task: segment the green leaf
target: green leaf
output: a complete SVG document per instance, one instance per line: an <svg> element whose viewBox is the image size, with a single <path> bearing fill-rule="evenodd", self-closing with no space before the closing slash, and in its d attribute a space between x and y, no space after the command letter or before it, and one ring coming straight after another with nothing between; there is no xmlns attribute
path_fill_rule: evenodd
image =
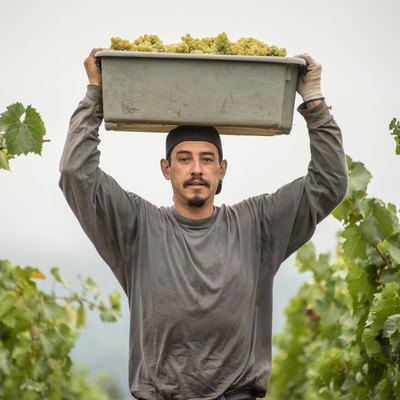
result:
<svg viewBox="0 0 400 400"><path fill-rule="evenodd" d="M121 315L119 309L107 308L102 301L99 306L100 317L103 322L116 322L118 317Z"/></svg>
<svg viewBox="0 0 400 400"><path fill-rule="evenodd" d="M398 297L398 293L399 287L397 283L398 282L392 281L394 282L388 282L383 288L381 293L382 293L381 299L385 299L383 300L390 299L397 299ZM385 304L385 303L381 301L382 302L377 302L378 305L380 303Z"/></svg>
<svg viewBox="0 0 400 400"><path fill-rule="evenodd" d="M387 377L381 381L377 386L378 394L379 392L379 400L391 400L395 399L394 394L393 388L393 384L392 384L389 376L385 376Z"/></svg>
<svg viewBox="0 0 400 400"><path fill-rule="evenodd" d="M313 272L314 272L314 276L317 282L319 282L324 279L328 279L329 271L330 273L329 267L330 269L329 263L330 255L329 253L327 254L320 254L317 261L315 262Z"/></svg>
<svg viewBox="0 0 400 400"><path fill-rule="evenodd" d="M66 303L62 308L62 313L58 318L58 323L63 323L69 325L76 324L77 320L77 310L69 303L71 302L66 302Z"/></svg>
<svg viewBox="0 0 400 400"><path fill-rule="evenodd" d="M53 358L58 359L62 357L63 337L58 332L55 328L49 328L44 333L39 335L39 338L46 356L49 358Z"/></svg>
<svg viewBox="0 0 400 400"><path fill-rule="evenodd" d="M83 304L81 304L77 311L76 327L79 329L79 328L83 327L87 327L86 320L86 312L84 307Z"/></svg>
<svg viewBox="0 0 400 400"><path fill-rule="evenodd" d="M0 260L0 275L1 285L4 289L12 291L14 290L18 283L18 279L15 272L16 268L14 265L7 260ZM1 305L0 306L0 315L1 313ZM0 303L1 304L1 300Z"/></svg>
<svg viewBox="0 0 400 400"><path fill-rule="evenodd" d="M59 268L55 267L54 266L51 270L52 275L53 275L57 282L61 283L66 289L70 290L70 286L68 282L63 278L60 276L59 272Z"/></svg>
<svg viewBox="0 0 400 400"><path fill-rule="evenodd" d="M332 215L337 219L340 221L345 221L350 214L351 212L350 204L350 200L348 199L346 200L344 200L333 210Z"/></svg>
<svg viewBox="0 0 400 400"><path fill-rule="evenodd" d="M44 294L42 298L42 304L44 316L46 320L51 322L62 314L62 310L61 306L57 303L54 297L54 296Z"/></svg>
<svg viewBox="0 0 400 400"><path fill-rule="evenodd" d="M395 153L398 155L400 155L400 137L398 136L397 136L394 138L396 145Z"/></svg>
<svg viewBox="0 0 400 400"><path fill-rule="evenodd" d="M392 134L396 135L400 134L400 122L399 120L398 122L396 118L393 118L389 125L389 130L392 130Z"/></svg>
<svg viewBox="0 0 400 400"><path fill-rule="evenodd" d="M391 345L396 349L400 343L400 314L396 314L389 317L384 324L383 337L389 338L390 342Z"/></svg>
<svg viewBox="0 0 400 400"><path fill-rule="evenodd" d="M33 391L43 395L45 394L47 387L46 383L44 382L36 382L30 379L26 379L22 385L20 387L21 390L24 391Z"/></svg>
<svg viewBox="0 0 400 400"><path fill-rule="evenodd" d="M19 297L13 292L5 292L5 295L1 297L0 302L0 321L4 324L16 331L23 331L27 329L31 326L32 320L32 315L27 309L25 304L20 297Z"/></svg>
<svg viewBox="0 0 400 400"><path fill-rule="evenodd" d="M388 203L387 206L388 210L394 215L397 216L397 209L395 205L390 203Z"/></svg>
<svg viewBox="0 0 400 400"><path fill-rule="evenodd" d="M344 201L355 196L356 192L361 191L366 192L367 187L370 181L372 176L370 172L366 169L363 163L359 162L353 162L349 156L346 156L349 174L349 183L347 193L344 199Z"/></svg>
<svg viewBox="0 0 400 400"><path fill-rule="evenodd" d="M384 325L383 337L389 338L393 333L397 331L398 327L398 321L400 321L400 314L394 314L396 315L391 315L386 321Z"/></svg>
<svg viewBox="0 0 400 400"><path fill-rule="evenodd" d="M40 359L36 361L33 367L32 375L35 380L44 380L52 371L52 367L49 360L45 357L41 357Z"/></svg>
<svg viewBox="0 0 400 400"><path fill-rule="evenodd" d="M12 357L16 362L18 366L19 367L25 369L30 369L31 364L30 355L31 357L32 348L32 344L27 340L20 340L13 349L12 352Z"/></svg>
<svg viewBox="0 0 400 400"><path fill-rule="evenodd" d="M5 139L8 152L13 155L27 154L30 152L41 154L43 139L45 132L44 124L39 114L35 109L30 106L25 109L19 102L8 107L6 112L1 115L0 129L5 131L4 137ZM21 117L25 112L25 119L21 122Z"/></svg>
<svg viewBox="0 0 400 400"><path fill-rule="evenodd" d="M120 305L121 295L117 290L110 294L109 296L109 300L112 308L117 308L118 310L120 309Z"/></svg>
<svg viewBox="0 0 400 400"><path fill-rule="evenodd" d="M63 337L62 344L63 342L62 349L62 353L63 357L67 357L70 351L74 346L75 344L74 342L78 334L78 333L66 325L61 323L58 327L59 334Z"/></svg>
<svg viewBox="0 0 400 400"><path fill-rule="evenodd" d="M2 347L1 345L0 347L0 374L3 373L8 375L9 373L12 361L10 359L10 352ZM0 392L1 394L1 390Z"/></svg>
<svg viewBox="0 0 400 400"><path fill-rule="evenodd" d="M396 233L388 238L387 240L388 244L387 246L387 250L392 258L396 263L400 265L400 233Z"/></svg>
<svg viewBox="0 0 400 400"><path fill-rule="evenodd" d="M365 218L365 219L361 225L361 229L364 239L373 247L375 247L382 241L392 234L397 221L391 212L385 208L382 204L375 199L369 199L364 202L362 208Z"/></svg>
<svg viewBox="0 0 400 400"><path fill-rule="evenodd" d="M378 290L377 285L377 270L372 266L366 268L362 268L357 265L353 265L350 269L346 280L348 284L348 288L349 292L353 299L354 308L354 312L357 313L365 309L365 304L372 302L373 296Z"/></svg>
<svg viewBox="0 0 400 400"><path fill-rule="evenodd" d="M6 313L2 318L2 322L10 327L16 331L24 331L30 328L32 324L32 317L30 313L27 309L16 308Z"/></svg>
<svg viewBox="0 0 400 400"><path fill-rule="evenodd" d="M10 171L9 160L13 158L14 158L12 154L11 156L7 151L7 149L1 149L0 152L0 169L4 169Z"/></svg>
<svg viewBox="0 0 400 400"><path fill-rule="evenodd" d="M21 116L23 115L25 111L25 107L20 103L16 103L7 107L7 111L0 115L0 132L6 132L7 129L13 124L18 121L20 121Z"/></svg>
<svg viewBox="0 0 400 400"><path fill-rule="evenodd" d="M396 118L393 118L389 125L389 130L392 130L392 133L390 134L394 135L394 139L396 143L396 149L395 151L397 155L400 155L400 121L397 121Z"/></svg>
<svg viewBox="0 0 400 400"><path fill-rule="evenodd" d="M378 342L381 348L381 352L386 359L392 358L394 349L390 339L385 334L385 326L387 326L389 318L396 314L399 309L398 299L393 299L386 301L381 301L379 305L379 310L371 314L372 323L368 322L369 326L365 330L363 340L365 338L366 348L371 356L376 348L376 344L372 344L371 339L375 338L374 340ZM374 355L379 358L385 363L387 361L381 358L381 354L378 350ZM394 334L393 340L395 344L398 338L396 334ZM365 336L368 331L370 333ZM390 329L390 322L389 327Z"/></svg>
<svg viewBox="0 0 400 400"><path fill-rule="evenodd" d="M370 357L372 357L380 352L380 346L377 340L376 341L377 333L372 330L371 328L367 327L364 331L362 336L362 340L364 344L365 348L365 349Z"/></svg>
<svg viewBox="0 0 400 400"><path fill-rule="evenodd" d="M351 225L346 227L341 236L346 239L343 245L343 250L346 256L349 260L362 259L366 259L366 243L361 228L357 225Z"/></svg>
<svg viewBox="0 0 400 400"><path fill-rule="evenodd" d="M17 300L17 295L15 292L11 291L6 291L0 298L0 320L2 320L3 316L9 312L9 311L14 309L16 300Z"/></svg>
<svg viewBox="0 0 400 400"><path fill-rule="evenodd" d="M315 247L311 241L309 241L298 250L296 256L295 263L298 268L299 272L312 271L315 260Z"/></svg>
<svg viewBox="0 0 400 400"><path fill-rule="evenodd" d="M80 277L79 277L83 288L85 292L91 291L93 294L94 298L98 298L100 294L100 291L97 285L93 280L91 277L84 279Z"/></svg>

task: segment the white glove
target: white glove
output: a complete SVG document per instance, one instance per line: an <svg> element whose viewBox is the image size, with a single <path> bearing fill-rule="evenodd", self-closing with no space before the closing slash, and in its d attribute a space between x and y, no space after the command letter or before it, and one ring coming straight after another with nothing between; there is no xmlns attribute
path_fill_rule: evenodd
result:
<svg viewBox="0 0 400 400"><path fill-rule="evenodd" d="M323 99L324 97L321 91L321 80L322 66L318 63L311 57L307 54L301 54L293 56L297 58L302 58L306 61L306 65L307 73L305 74L300 73L298 79L297 92L302 96L304 103L312 100Z"/></svg>

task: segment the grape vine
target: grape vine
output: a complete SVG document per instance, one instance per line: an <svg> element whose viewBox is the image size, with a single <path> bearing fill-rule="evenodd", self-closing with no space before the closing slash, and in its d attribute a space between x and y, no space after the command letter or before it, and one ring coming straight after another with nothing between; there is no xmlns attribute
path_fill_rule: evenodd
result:
<svg viewBox="0 0 400 400"><path fill-rule="evenodd" d="M333 213L334 217L343 223L344 228L340 235L335 262L331 264L329 254L316 255L314 245L310 242L298 251L295 259L300 272L309 271L313 273L313 280L303 285L286 310L287 321L283 332L274 336L274 344L278 351L274 357L268 399L284 398L290 400L304 399L371 400L400 399L400 225L396 206L375 198L369 198L366 191L371 175L364 165L347 157L349 176L349 187L346 197Z"/></svg>
<svg viewBox="0 0 400 400"><path fill-rule="evenodd" d="M38 289L35 279L46 279L45 275L36 268L29 267L23 268L14 265L7 260L0 260L0 398L5 400L18 399L40 400L79 399L108 400L107 396L101 394L84 380L77 381L70 355L78 334L78 329L86 326L86 309L97 309L103 322L115 322L120 315L120 294L116 291L109 295L109 305L105 305L103 301L99 301L100 290L91 278L80 278L82 288L80 293L72 291L67 281L61 276L57 267L50 270L54 280L53 289L56 283L61 284L68 293L64 296L57 295L54 290L49 294ZM87 388L81 394L82 384Z"/></svg>

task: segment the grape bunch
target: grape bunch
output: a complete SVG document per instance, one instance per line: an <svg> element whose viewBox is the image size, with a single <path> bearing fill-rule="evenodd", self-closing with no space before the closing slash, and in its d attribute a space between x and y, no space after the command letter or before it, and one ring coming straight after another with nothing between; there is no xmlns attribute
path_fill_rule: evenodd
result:
<svg viewBox="0 0 400 400"><path fill-rule="evenodd" d="M285 48L278 48L276 45L270 46L252 37L248 38L241 37L238 41L233 43L228 39L227 34L224 32L215 37L207 37L202 39L194 38L189 34L182 36L180 43L174 44L164 45L157 35L145 35L141 36L132 43L128 40L124 40L119 37L115 37L111 38L111 46L108 50L130 51L153 52L181 53L200 54L234 55L257 56L270 56L285 57L287 53Z"/></svg>
<svg viewBox="0 0 400 400"><path fill-rule="evenodd" d="M131 44L128 40L124 40L118 37L111 38L111 45L110 50L134 51L151 52L165 52L165 47L161 40L155 35L149 35L145 34L147 35L141 36L132 43Z"/></svg>

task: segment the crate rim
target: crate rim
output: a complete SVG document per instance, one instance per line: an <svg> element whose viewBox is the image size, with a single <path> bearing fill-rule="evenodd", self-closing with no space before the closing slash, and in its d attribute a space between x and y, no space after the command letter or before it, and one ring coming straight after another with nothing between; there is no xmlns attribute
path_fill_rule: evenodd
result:
<svg viewBox="0 0 400 400"><path fill-rule="evenodd" d="M204 60L227 61L261 62L283 64L296 64L300 66L305 66L306 62L303 58L291 57L267 56L257 56L235 55L198 54L183 53L148 52L113 50L102 50L95 53L95 58L111 58L115 57L126 58L140 58L183 59Z"/></svg>

